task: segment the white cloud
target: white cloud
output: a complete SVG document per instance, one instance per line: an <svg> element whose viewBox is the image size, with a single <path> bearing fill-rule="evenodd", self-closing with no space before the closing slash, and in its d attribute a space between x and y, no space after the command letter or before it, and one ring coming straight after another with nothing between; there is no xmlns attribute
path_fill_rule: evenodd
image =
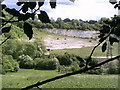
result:
<svg viewBox="0 0 120 90"><path fill-rule="evenodd" d="M115 7L109 3L109 0L100 0L102 1L98 0L76 0L76 2L72 5L66 5L58 4L56 8L56 9L51 10L51 11L52 12L48 13L50 17L54 17L55 19L59 17L63 18L61 19L68 18L75 19L79 19L88 20L93 19L97 20L95 19L100 19L102 17L108 17L108 18L113 16L114 15L118 13L118 10L113 8Z"/></svg>
<svg viewBox="0 0 120 90"><path fill-rule="evenodd" d="M118 14L118 10L116 8L115 10L113 5L109 3L109 0L75 0L75 2L73 3L68 0L57 0L57 5L56 9L51 9L50 5L49 4L49 0L45 0L47 1L47 5L46 3L45 5L41 7L41 9L46 11L50 17L52 17L56 19L59 17L61 17L63 19L67 18L74 19L90 20L91 19L96 20L97 18L97 20L101 18L102 17L108 17L106 18L112 17L116 14ZM18 0L5 0L5 3L9 4L11 6L16 6L12 3Z"/></svg>

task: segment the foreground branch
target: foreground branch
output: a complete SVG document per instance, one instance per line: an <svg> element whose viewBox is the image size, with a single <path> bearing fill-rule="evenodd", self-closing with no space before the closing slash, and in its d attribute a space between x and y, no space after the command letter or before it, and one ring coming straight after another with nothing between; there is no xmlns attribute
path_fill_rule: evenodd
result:
<svg viewBox="0 0 120 90"><path fill-rule="evenodd" d="M27 88L23 88L20 90L27 90L32 88L37 87L41 85L45 84L49 82L55 81L55 80L67 77L73 75L83 73L89 70L91 70L99 66L103 65L116 59L119 59L120 57L120 55L119 55L115 57L104 61L94 66L88 67L90 68L85 68L81 70L70 73L65 74L60 76L57 76L53 78L49 79L46 80L41 82L36 82L38 83L25 87Z"/></svg>
<svg viewBox="0 0 120 90"><path fill-rule="evenodd" d="M113 27L112 27L110 32L103 38L102 37L103 40L98 43L93 49L89 57L90 59L93 54L96 48L101 44L109 37L112 32L112 30L115 28Z"/></svg>
<svg viewBox="0 0 120 90"><path fill-rule="evenodd" d="M10 39L11 36L7 37L1 44L0 42L0 46L5 43L8 39Z"/></svg>

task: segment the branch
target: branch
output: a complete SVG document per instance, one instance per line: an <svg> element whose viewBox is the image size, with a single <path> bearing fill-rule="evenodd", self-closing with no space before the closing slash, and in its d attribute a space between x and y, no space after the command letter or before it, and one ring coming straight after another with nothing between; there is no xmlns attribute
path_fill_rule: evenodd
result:
<svg viewBox="0 0 120 90"><path fill-rule="evenodd" d="M111 30L107 35L107 36L104 37L102 41L97 44L93 49L89 57L90 59L93 54L96 48L109 37L112 32L112 29L114 29L114 27L112 27Z"/></svg>
<svg viewBox="0 0 120 90"><path fill-rule="evenodd" d="M4 27L8 22L12 22L10 21L16 16L12 16L6 23L1 26ZM20 12L22 9L22 8L18 11Z"/></svg>
<svg viewBox="0 0 120 90"><path fill-rule="evenodd" d="M0 46L4 43L9 39L10 39L11 36L7 37L0 45Z"/></svg>
<svg viewBox="0 0 120 90"><path fill-rule="evenodd" d="M21 89L22 90L26 90L30 89L34 87L38 87L39 86L47 83L50 82L63 78L73 75L78 74L85 72L89 70L91 70L97 67L105 64L112 61L117 59L120 58L120 55L119 55L115 57L104 61L94 66L88 67L90 68L85 68L81 70L76 71L71 73L69 73L59 76L53 77L55 78L48 79L44 81L41 82L37 82L37 83L26 87Z"/></svg>

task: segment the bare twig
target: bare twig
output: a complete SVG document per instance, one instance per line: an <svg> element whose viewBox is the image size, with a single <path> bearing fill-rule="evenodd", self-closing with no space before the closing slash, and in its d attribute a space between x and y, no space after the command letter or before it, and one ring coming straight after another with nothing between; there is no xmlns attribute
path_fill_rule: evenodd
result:
<svg viewBox="0 0 120 90"><path fill-rule="evenodd" d="M0 45L0 46L4 43L9 39L10 39L11 36L7 37Z"/></svg>
<svg viewBox="0 0 120 90"><path fill-rule="evenodd" d="M81 70L76 71L71 73L69 73L59 76L53 77L55 78L48 79L44 81L40 82L37 82L37 83L26 87L21 89L22 90L26 90L30 89L34 87L38 87L39 86L47 83L50 82L63 78L73 75L83 73L89 70L91 70L97 67L105 64L112 61L120 58L120 55L117 56L113 58L111 58L100 63L94 66L88 67L90 68L85 68Z"/></svg>

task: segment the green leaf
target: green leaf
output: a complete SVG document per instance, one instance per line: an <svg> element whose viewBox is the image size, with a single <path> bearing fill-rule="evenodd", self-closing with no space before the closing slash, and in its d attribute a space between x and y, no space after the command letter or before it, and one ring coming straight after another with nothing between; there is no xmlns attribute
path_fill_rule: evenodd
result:
<svg viewBox="0 0 120 90"><path fill-rule="evenodd" d="M102 52L105 52L107 48L107 43L105 42L102 46Z"/></svg>
<svg viewBox="0 0 120 90"><path fill-rule="evenodd" d="M19 14L18 19L18 21L22 21L23 19L23 21L28 20L31 16L31 14L29 13L25 13L27 14Z"/></svg>
<svg viewBox="0 0 120 90"><path fill-rule="evenodd" d="M33 21L35 17L35 16L34 12L33 14L32 12L30 16L32 19Z"/></svg>
<svg viewBox="0 0 120 90"><path fill-rule="evenodd" d="M29 2L28 5L29 3L29 8L32 9L34 9L36 6L36 2Z"/></svg>
<svg viewBox="0 0 120 90"><path fill-rule="evenodd" d="M0 22L1 20L3 24L4 22L6 21L2 18L0 18ZM1 25L1 21L0 23Z"/></svg>
<svg viewBox="0 0 120 90"><path fill-rule="evenodd" d="M114 34L119 37L120 37L120 25L118 25L114 30Z"/></svg>
<svg viewBox="0 0 120 90"><path fill-rule="evenodd" d="M106 24L111 24L112 23L111 20L104 20L103 22Z"/></svg>
<svg viewBox="0 0 120 90"><path fill-rule="evenodd" d="M19 14L19 10L18 12L17 10L13 8L13 9L6 8L5 10L7 10L5 11L14 16L19 16L20 12Z"/></svg>
<svg viewBox="0 0 120 90"><path fill-rule="evenodd" d="M119 42L119 40L117 38L111 37L110 36L109 41L112 46L114 42Z"/></svg>
<svg viewBox="0 0 120 90"><path fill-rule="evenodd" d="M4 16L5 18L5 15L2 11L2 15L1 13L0 16L1 18L1 14L3 18Z"/></svg>
<svg viewBox="0 0 120 90"><path fill-rule="evenodd" d="M19 7L20 6L25 3L23 2L18 2L16 3Z"/></svg>
<svg viewBox="0 0 120 90"><path fill-rule="evenodd" d="M99 41L99 42L103 42L106 38L107 37L102 37Z"/></svg>
<svg viewBox="0 0 120 90"><path fill-rule="evenodd" d="M51 8L55 8L56 6L56 0L50 0L50 4Z"/></svg>
<svg viewBox="0 0 120 90"><path fill-rule="evenodd" d="M45 0L40 0L42 1L38 2L38 6L41 7L44 3Z"/></svg>
<svg viewBox="0 0 120 90"><path fill-rule="evenodd" d="M32 26L27 22L24 22L24 26L23 29L24 27L24 32L29 38L29 40L32 38L33 34Z"/></svg>
<svg viewBox="0 0 120 90"><path fill-rule="evenodd" d="M7 27L2 28L2 33L7 33L11 30L11 26Z"/></svg>
<svg viewBox="0 0 120 90"><path fill-rule="evenodd" d="M97 37L102 38L106 35L104 33L99 33L101 34Z"/></svg>
<svg viewBox="0 0 120 90"><path fill-rule="evenodd" d="M6 8L6 5L4 4L2 4L2 10Z"/></svg>
<svg viewBox="0 0 120 90"><path fill-rule="evenodd" d="M106 25L101 26L103 27L103 30L100 31L103 33L109 33L110 31L110 27Z"/></svg>
<svg viewBox="0 0 120 90"><path fill-rule="evenodd" d="M22 12L25 13L28 11L28 6L24 4L22 7Z"/></svg>
<svg viewBox="0 0 120 90"><path fill-rule="evenodd" d="M50 20L46 12L45 11L41 11L40 10L41 14L38 14L38 17L41 22L46 23L50 23Z"/></svg>

